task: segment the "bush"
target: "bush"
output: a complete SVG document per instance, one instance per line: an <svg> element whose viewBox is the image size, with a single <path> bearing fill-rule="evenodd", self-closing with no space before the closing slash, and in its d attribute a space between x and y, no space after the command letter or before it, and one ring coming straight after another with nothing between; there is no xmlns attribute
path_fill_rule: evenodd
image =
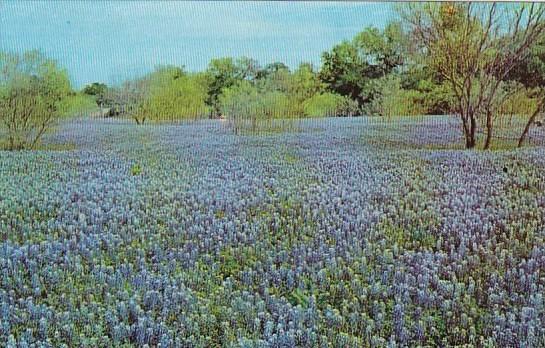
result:
<svg viewBox="0 0 545 348"><path fill-rule="evenodd" d="M498 108L497 115L504 121L509 120L511 121L513 117L522 117L526 120L530 115L534 113L538 104L537 98L531 96L532 91L525 88L521 87L508 95L503 102Z"/></svg>
<svg viewBox="0 0 545 348"><path fill-rule="evenodd" d="M309 98L303 103L304 115L308 117L344 116L352 116L358 113L358 109L357 102L354 101L347 97L332 93L327 92L325 93L317 94Z"/></svg>
<svg viewBox="0 0 545 348"><path fill-rule="evenodd" d="M290 118L294 116L292 101L283 93L278 91L262 91L247 81L241 81L230 88L224 89L219 98L221 114L228 118L230 124L237 130L241 128L249 129L254 131L258 130L267 124L272 124L270 121L275 119Z"/></svg>
<svg viewBox="0 0 545 348"><path fill-rule="evenodd" d="M90 113L97 110L97 106L96 101L94 97L90 95L78 93L72 93L68 96L62 100L60 108L61 112L61 115L65 117L82 116L88 115Z"/></svg>
<svg viewBox="0 0 545 348"><path fill-rule="evenodd" d="M416 90L408 90L402 89L400 78L392 75L387 76L374 81L377 87L377 94L373 100L366 107L366 111L371 115L390 117L395 116L401 116L422 115L428 113L424 101L424 95L420 92Z"/></svg>
<svg viewBox="0 0 545 348"><path fill-rule="evenodd" d="M55 123L66 111L64 101L71 91L70 83L66 72L58 68L55 62L47 58L37 51L30 51L22 55L7 53L0 53L0 123L7 133L7 146L8 150L27 149L34 149L43 135L52 128Z"/></svg>

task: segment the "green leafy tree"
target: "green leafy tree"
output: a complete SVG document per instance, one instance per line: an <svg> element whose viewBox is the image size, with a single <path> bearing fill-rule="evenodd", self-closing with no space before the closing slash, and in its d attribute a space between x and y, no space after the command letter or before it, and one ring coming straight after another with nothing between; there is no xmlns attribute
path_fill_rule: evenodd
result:
<svg viewBox="0 0 545 348"><path fill-rule="evenodd" d="M208 69L206 71L208 82L208 94L206 102L211 108L214 116L218 116L220 113L219 97L224 89L231 87L241 79L240 70L234 59L230 57L214 59L209 63Z"/></svg>
<svg viewBox="0 0 545 348"><path fill-rule="evenodd" d="M22 54L0 53L0 123L7 133L7 146L9 150L24 149L35 149L42 136L54 126L56 122L63 114L63 101L71 91L70 83L66 72L58 67L55 61L47 58L38 51L32 51Z"/></svg>
<svg viewBox="0 0 545 348"><path fill-rule="evenodd" d="M257 79L265 79L271 75L279 72L282 71L289 73L290 71L289 67L283 63L281 62L275 62L273 63L267 64L265 67L259 70L257 75Z"/></svg>
<svg viewBox="0 0 545 348"><path fill-rule="evenodd" d="M536 44L532 46L529 53L522 62L518 64L508 73L508 80L518 82L522 88L514 95L510 97L506 104L507 110L511 111L511 116L517 109L517 112L526 114L530 116L518 141L518 147L522 146L532 126L539 125L544 121L538 119L538 115L543 116L543 111L545 99L545 34ZM533 110L528 112L527 105L533 105ZM519 109L522 105L522 110Z"/></svg>
<svg viewBox="0 0 545 348"><path fill-rule="evenodd" d="M367 28L355 36L352 41L345 41L333 47L331 51L322 53L322 66L319 77L328 85L330 90L339 94L350 97L361 105L372 101L377 92L370 82L393 72L404 64L406 49L406 35L403 31L400 23L395 22L390 24L382 31L372 27Z"/></svg>
<svg viewBox="0 0 545 348"><path fill-rule="evenodd" d="M369 66L367 70L367 76L370 78L375 78L380 76L384 76L392 72L397 68L403 65L406 57L406 36L403 31L401 23L395 22L388 24L382 32L376 28L372 27L368 28L356 35L353 41L354 46L358 49L358 54Z"/></svg>
<svg viewBox="0 0 545 348"><path fill-rule="evenodd" d="M105 96L107 92L108 88L107 84L96 82L93 83L88 85L83 88L82 93L87 95L92 96L95 98L97 105L102 107L105 102Z"/></svg>
<svg viewBox="0 0 545 348"><path fill-rule="evenodd" d="M322 82L310 63L301 63L291 76L290 83L287 92L291 97L295 98L296 102L300 103L325 89L325 84Z"/></svg>
<svg viewBox="0 0 545 348"><path fill-rule="evenodd" d="M71 92L61 101L59 109L61 116L66 117L85 116L97 111L97 104L94 96L89 95L82 93L75 92Z"/></svg>
<svg viewBox="0 0 545 348"><path fill-rule="evenodd" d="M156 85L152 85L149 97L140 106L139 114L145 114L150 120L159 121L171 121L187 119L193 119L207 117L209 110L205 102L207 95L206 86L202 84L198 76L190 75L182 75L171 79L163 80Z"/></svg>
<svg viewBox="0 0 545 348"><path fill-rule="evenodd" d="M454 102L454 96L451 92L448 85L432 70L427 66L421 64L407 63L402 72L396 74L400 77L401 88L405 90L412 90L417 91L423 95L421 101L423 109L429 114L434 115L443 115L451 113Z"/></svg>
<svg viewBox="0 0 545 348"><path fill-rule="evenodd" d="M365 99L361 94L368 80L366 78L369 65L359 54L358 48L352 43L344 40L343 42L335 46L328 52L322 53L322 65L319 74L321 80L327 84L330 90L341 95L347 96L357 101L360 105L364 103Z"/></svg>
<svg viewBox="0 0 545 348"><path fill-rule="evenodd" d="M242 81L229 88L225 89L219 98L221 113L226 116L232 126L237 130L244 128L249 128L256 131L262 122L274 119L289 117L291 115L289 98L282 92L274 90L265 90L261 89L247 81Z"/></svg>
<svg viewBox="0 0 545 348"><path fill-rule="evenodd" d="M253 81L259 78L261 73L262 69L258 61L254 59L247 57L242 57L237 59L235 64L237 73L236 74L238 79L242 79L246 80Z"/></svg>

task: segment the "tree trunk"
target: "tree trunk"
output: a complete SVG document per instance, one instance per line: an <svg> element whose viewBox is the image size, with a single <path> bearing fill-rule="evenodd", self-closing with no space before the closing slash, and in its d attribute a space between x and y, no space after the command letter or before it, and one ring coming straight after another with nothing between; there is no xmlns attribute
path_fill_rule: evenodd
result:
<svg viewBox="0 0 545 348"><path fill-rule="evenodd" d="M518 142L518 148L522 147L523 143L526 138L531 126L534 122L537 116L540 112L542 108L545 101L545 100L542 99L542 100L538 105L536 109L532 115L529 119L522 134L521 135Z"/></svg>
<svg viewBox="0 0 545 348"><path fill-rule="evenodd" d="M476 121L473 115L469 115L465 117L462 116L462 118L464 134L466 142L466 149L471 149L475 147L476 143L475 139L476 131Z"/></svg>
<svg viewBox="0 0 545 348"><path fill-rule="evenodd" d="M472 115L470 120L471 122L471 147L469 148L474 148L476 144L476 135L477 123L474 115Z"/></svg>
<svg viewBox="0 0 545 348"><path fill-rule="evenodd" d="M491 112L488 109L487 114L486 130L487 130L486 138L484 146L484 150L488 150L490 147L492 138L493 128L493 121Z"/></svg>
<svg viewBox="0 0 545 348"><path fill-rule="evenodd" d="M13 151L15 148L14 139L12 135L10 135L9 138L9 146L8 150Z"/></svg>

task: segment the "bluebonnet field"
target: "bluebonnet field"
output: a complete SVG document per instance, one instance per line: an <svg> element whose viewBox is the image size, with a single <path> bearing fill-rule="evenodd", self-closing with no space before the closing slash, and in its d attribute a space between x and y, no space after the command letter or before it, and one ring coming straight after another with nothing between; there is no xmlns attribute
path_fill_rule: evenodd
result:
<svg viewBox="0 0 545 348"><path fill-rule="evenodd" d="M12 347L373 347L438 346L545 347L545 148L536 145L517 151L465 151L452 148L462 137L449 120L436 118L377 125L365 118L307 121L298 132L235 136L218 121L205 121L183 125L138 126L118 120L73 121L46 141L73 146L65 151L0 152L0 272L0 344Z"/></svg>

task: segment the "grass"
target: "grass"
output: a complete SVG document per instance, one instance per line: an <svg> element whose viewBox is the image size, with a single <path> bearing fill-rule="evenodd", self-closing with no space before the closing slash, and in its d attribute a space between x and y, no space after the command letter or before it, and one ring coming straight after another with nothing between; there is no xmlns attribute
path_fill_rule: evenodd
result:
<svg viewBox="0 0 545 348"><path fill-rule="evenodd" d="M142 172L142 167L137 163L132 165L130 171L131 175L136 176L140 175Z"/></svg>
<svg viewBox="0 0 545 348"><path fill-rule="evenodd" d="M77 145L74 143L40 143L33 149L29 151L72 151L77 149ZM7 141L0 141L0 150L9 151L9 146ZM30 150L24 149L22 149L28 151Z"/></svg>

